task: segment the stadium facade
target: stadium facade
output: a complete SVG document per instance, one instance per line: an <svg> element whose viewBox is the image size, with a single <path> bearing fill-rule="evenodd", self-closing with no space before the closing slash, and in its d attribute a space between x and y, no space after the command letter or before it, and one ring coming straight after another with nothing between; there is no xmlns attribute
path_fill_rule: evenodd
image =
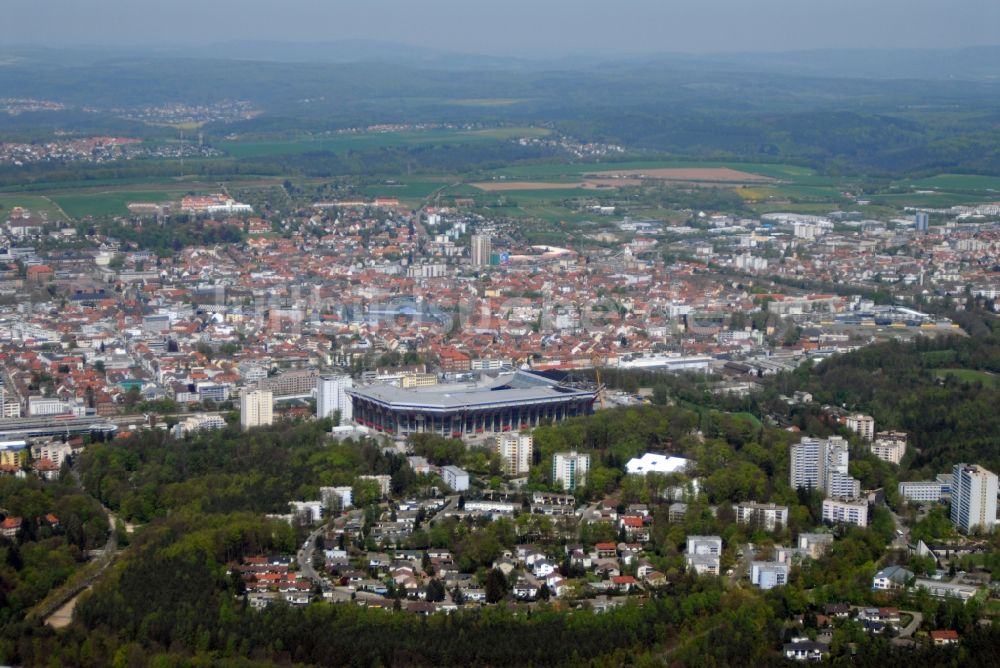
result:
<svg viewBox="0 0 1000 668"><path fill-rule="evenodd" d="M520 370L481 384L438 385L431 387L404 389L388 385L372 385L347 389L353 403L354 422L401 438L416 433L432 433L455 437L530 429L546 421L559 422L568 418L591 414L597 393L595 389L562 383L532 372Z"/></svg>

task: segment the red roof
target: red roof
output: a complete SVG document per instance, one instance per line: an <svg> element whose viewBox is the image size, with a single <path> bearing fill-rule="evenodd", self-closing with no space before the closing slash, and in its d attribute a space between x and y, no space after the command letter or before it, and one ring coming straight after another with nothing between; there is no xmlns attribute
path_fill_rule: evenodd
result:
<svg viewBox="0 0 1000 668"><path fill-rule="evenodd" d="M930 633L933 640L958 640L959 637L957 631L953 630L935 630Z"/></svg>

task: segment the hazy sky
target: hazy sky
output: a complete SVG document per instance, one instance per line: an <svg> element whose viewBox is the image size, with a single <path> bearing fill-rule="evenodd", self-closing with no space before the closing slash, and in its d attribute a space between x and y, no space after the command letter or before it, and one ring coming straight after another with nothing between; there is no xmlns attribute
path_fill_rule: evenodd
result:
<svg viewBox="0 0 1000 668"><path fill-rule="evenodd" d="M773 51L836 47L948 47L1000 43L1000 0L298 0L0 0L0 44L174 44L251 39L312 42L353 38L374 39L460 51L529 56L596 50L606 53Z"/></svg>

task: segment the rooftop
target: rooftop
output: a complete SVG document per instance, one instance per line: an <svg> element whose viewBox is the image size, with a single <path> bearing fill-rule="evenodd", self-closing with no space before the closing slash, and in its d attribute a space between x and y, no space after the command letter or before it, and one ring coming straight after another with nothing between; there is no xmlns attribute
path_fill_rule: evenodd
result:
<svg viewBox="0 0 1000 668"><path fill-rule="evenodd" d="M389 385L373 385L349 389L349 395L387 405L446 410L480 405L546 403L560 399L594 399L597 392L566 386L528 371L519 370L511 374L504 374L495 379L478 383L442 385L404 389Z"/></svg>

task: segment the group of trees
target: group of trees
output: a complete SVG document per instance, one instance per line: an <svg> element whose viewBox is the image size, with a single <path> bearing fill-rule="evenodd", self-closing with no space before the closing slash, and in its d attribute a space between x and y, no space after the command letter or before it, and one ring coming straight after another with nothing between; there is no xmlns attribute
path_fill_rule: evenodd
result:
<svg viewBox="0 0 1000 668"><path fill-rule="evenodd" d="M987 336L963 337L919 338L910 343L889 342L863 348L849 354L834 357L814 367L804 366L795 372L774 379L760 400L763 409L815 424L814 408L789 407L778 399L778 393L789 395L796 390L810 392L818 403L839 406L868 413L874 417L879 429L896 429L909 433L910 452L903 463L902 473L920 480L944 472L953 464L962 461L979 463L993 470L1000 466L1000 455L995 448L995 436L1000 428L1000 414L995 409L1000 399L1000 330Z"/></svg>
<svg viewBox="0 0 1000 668"><path fill-rule="evenodd" d="M87 490L129 520L144 522L182 508L196 508L205 513L248 511L263 513L286 513L289 500L319 498L319 486L353 485L358 475L390 474L394 491L400 494L421 484L401 455L385 453L374 441L329 441L329 419L306 422L284 423L247 432L240 431L237 424L176 439L159 430L144 431L112 444L94 444L81 456L80 471Z"/></svg>
<svg viewBox="0 0 1000 668"><path fill-rule="evenodd" d="M19 618L50 591L64 582L86 562L86 551L103 547L107 539L109 527L105 513L98 503L75 487L71 478L47 482L32 478L2 476L0 482L0 517L21 518L21 527L16 537L0 537L0 627Z"/></svg>
<svg viewBox="0 0 1000 668"><path fill-rule="evenodd" d="M162 256L170 256L188 246L240 243L245 237L244 230L233 225L216 223L182 214L171 218L162 225L151 221L141 225L126 225L119 222L111 222L105 223L96 228L84 228L85 232L92 229L121 240Z"/></svg>

